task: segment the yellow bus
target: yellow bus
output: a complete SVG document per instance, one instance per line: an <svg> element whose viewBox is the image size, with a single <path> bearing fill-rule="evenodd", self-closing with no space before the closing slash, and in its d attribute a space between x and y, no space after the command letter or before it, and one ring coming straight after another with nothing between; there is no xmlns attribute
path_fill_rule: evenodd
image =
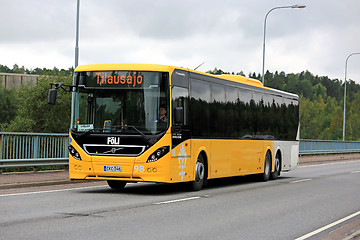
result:
<svg viewBox="0 0 360 240"><path fill-rule="evenodd" d="M211 179L243 175L258 174L263 181L277 178L281 171L293 170L298 164L299 138L299 107L297 95L265 87L257 80L235 75L213 75L180 67L146 64L96 64L79 66L74 70L73 95L69 147L69 179L106 180L111 188L122 189L129 182L151 182L172 183L189 182L193 190L200 190Z"/></svg>

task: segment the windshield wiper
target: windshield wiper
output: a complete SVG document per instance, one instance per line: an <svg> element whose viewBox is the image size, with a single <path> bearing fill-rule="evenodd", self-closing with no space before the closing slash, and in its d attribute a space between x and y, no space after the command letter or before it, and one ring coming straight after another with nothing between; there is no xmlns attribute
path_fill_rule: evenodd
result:
<svg viewBox="0 0 360 240"><path fill-rule="evenodd" d="M143 138L150 146L153 145L150 141L150 138L149 138L141 131L139 129L132 125L127 125L123 126L119 125L113 125L115 126L111 126L111 128L115 128L115 130L118 126L119 127L122 129L131 128L133 129L143 137Z"/></svg>

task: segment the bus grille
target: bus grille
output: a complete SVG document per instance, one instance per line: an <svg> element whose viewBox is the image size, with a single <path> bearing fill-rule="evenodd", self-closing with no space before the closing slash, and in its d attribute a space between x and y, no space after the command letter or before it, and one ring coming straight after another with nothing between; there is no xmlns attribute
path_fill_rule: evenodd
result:
<svg viewBox="0 0 360 240"><path fill-rule="evenodd" d="M91 144L84 144L84 149L88 154L92 155L96 155L117 156L137 156L144 152L145 148L145 146L133 145L111 145Z"/></svg>

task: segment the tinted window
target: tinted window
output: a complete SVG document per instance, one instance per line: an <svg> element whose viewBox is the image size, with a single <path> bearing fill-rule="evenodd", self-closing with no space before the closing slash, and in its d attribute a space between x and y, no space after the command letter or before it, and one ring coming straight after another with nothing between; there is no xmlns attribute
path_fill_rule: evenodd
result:
<svg viewBox="0 0 360 240"><path fill-rule="evenodd" d="M225 88L221 86L214 84L213 83L211 87L212 93L212 100L210 109L211 111L211 135L215 137L226 137L226 130L228 127L226 126L227 122L228 113L226 108L225 107L226 103L225 94Z"/></svg>
<svg viewBox="0 0 360 240"><path fill-rule="evenodd" d="M210 84L204 81L194 80L196 79L191 79L190 83L191 93L191 111L189 115L191 123L191 127L193 136L211 137L210 128L210 107L211 91Z"/></svg>
<svg viewBox="0 0 360 240"><path fill-rule="evenodd" d="M207 138L256 139L266 139L295 140L298 127L299 115L298 100L273 95L262 91L262 89L254 90L238 87L223 86L215 83L213 78L210 82L193 79L190 80L191 96L189 118L193 137Z"/></svg>
<svg viewBox="0 0 360 240"><path fill-rule="evenodd" d="M172 106L174 111L176 107L183 107L184 111L184 125L188 125L188 102L188 89L186 88L176 86L172 87ZM173 124L175 120L175 118L174 117L173 120Z"/></svg>
<svg viewBox="0 0 360 240"><path fill-rule="evenodd" d="M239 97L240 101L244 102L245 103L249 103L252 98L252 92L248 90L243 89L239 89Z"/></svg>
<svg viewBox="0 0 360 240"><path fill-rule="evenodd" d="M214 101L219 102L225 102L225 89L224 87L213 84L211 88L212 92L211 90L211 97L212 97L211 99L214 103Z"/></svg>
<svg viewBox="0 0 360 240"><path fill-rule="evenodd" d="M226 100L227 102L231 102L235 103L238 99L238 92L237 88L231 87L233 88L228 88L230 87L226 88Z"/></svg>
<svg viewBox="0 0 360 240"><path fill-rule="evenodd" d="M210 102L211 98L211 93L210 84L206 82L193 79L191 79L191 85L190 83L191 89L191 97L196 99L208 102Z"/></svg>

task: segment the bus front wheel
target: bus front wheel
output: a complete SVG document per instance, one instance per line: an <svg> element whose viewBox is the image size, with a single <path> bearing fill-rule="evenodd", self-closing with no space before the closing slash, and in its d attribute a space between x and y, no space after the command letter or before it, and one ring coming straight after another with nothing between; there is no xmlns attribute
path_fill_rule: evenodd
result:
<svg viewBox="0 0 360 240"><path fill-rule="evenodd" d="M118 190L120 190L124 189L125 186L127 182L115 180L107 180L107 182L110 188Z"/></svg>
<svg viewBox="0 0 360 240"><path fill-rule="evenodd" d="M203 186L206 179L206 167L205 162L202 156L203 155L199 155L196 163L195 172L195 179L192 183L191 181L191 186L194 191L200 191Z"/></svg>

